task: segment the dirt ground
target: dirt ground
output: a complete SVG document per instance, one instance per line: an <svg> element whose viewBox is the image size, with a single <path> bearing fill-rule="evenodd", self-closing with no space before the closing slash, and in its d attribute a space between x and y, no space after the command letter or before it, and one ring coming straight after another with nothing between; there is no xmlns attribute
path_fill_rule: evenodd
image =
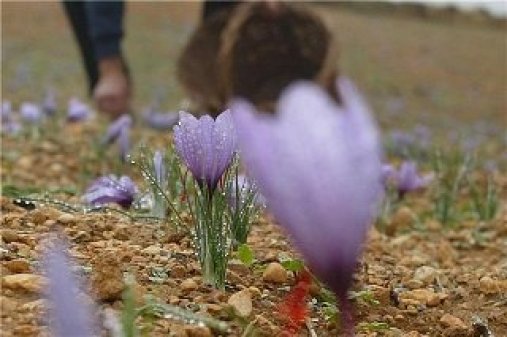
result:
<svg viewBox="0 0 507 337"><path fill-rule="evenodd" d="M248 242L255 255L256 263L249 268L236 260L232 260L225 291L214 290L203 284L189 238L176 235L169 225L132 220L117 213L82 214L65 212L52 204L39 205L34 209L23 208L11 198L1 197L0 273L2 277L0 336L45 336L49 334L44 314L48 305L42 295L44 279L40 275L39 257L45 240L57 229L69 237L71 255L81 267L80 271L91 283L90 295L80 294L84 301L97 301L102 311L122 309L123 273L134 274L136 299L148 294L160 301L227 321L232 328L226 336L240 336L250 322L259 336L279 336L284 325L276 310L277 306L295 283L294 273L283 270L274 278L266 277L266 266L278 262L281 254L297 257L287 238L269 215L265 214L255 223ZM429 190L409 195L403 206L394 213L386 226L371 228L353 287L357 336L507 336L507 176L499 171L495 179L500 192L500 210L492 221L468 219L446 227L433 218L418 216L430 201ZM437 143L448 146L447 134L456 129L466 136L479 132L477 125L500 126L500 134L483 131L484 160L505 160L505 143L497 144L505 136L506 92L507 85L505 29L477 24L434 22L417 18L367 14L321 5L316 8L337 35L341 46L340 69L358 83L371 102L384 132L409 128L422 123L431 129ZM56 89L62 110L70 96L85 97L85 82L76 48L61 9L57 3L2 3L2 97L16 103L41 98L48 84ZM139 183L142 179L134 167L123 167L108 158L114 155L113 148L99 159L93 147L105 128L99 118L86 124L48 126L40 138L2 136L1 167L2 185L37 194L50 193L51 198L77 204L86 185L98 175L115 171L133 176ZM199 3L128 3L125 49L136 79L136 109L147 106L157 90L164 93L164 108L177 109L182 99L174 74L175 59L193 28L199 15ZM303 327L297 336L337 336L338 330L321 296L322 290L313 286L308 327ZM153 321L143 319L138 321L149 336L211 336L216 332L172 319L161 318ZM136 127L133 138L154 147L168 147L170 135ZM253 306L252 311L244 318L230 312L230 297L246 289Z"/></svg>

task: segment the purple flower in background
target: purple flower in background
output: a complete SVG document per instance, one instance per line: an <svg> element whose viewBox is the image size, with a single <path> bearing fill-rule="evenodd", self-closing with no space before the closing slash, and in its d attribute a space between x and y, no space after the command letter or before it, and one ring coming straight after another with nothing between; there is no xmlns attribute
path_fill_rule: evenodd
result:
<svg viewBox="0 0 507 337"><path fill-rule="evenodd" d="M70 122L76 122L86 120L90 115L90 110L88 106L89 105L87 105L76 98L71 98L68 103L67 116L67 120Z"/></svg>
<svg viewBox="0 0 507 337"><path fill-rule="evenodd" d="M135 184L129 177L125 176L118 178L114 175L107 175L99 178L93 182L86 192L83 198L88 204L95 205L102 205L110 203L115 203L126 209L130 207L138 190Z"/></svg>
<svg viewBox="0 0 507 337"><path fill-rule="evenodd" d="M56 112L57 108L56 95L54 91L55 90L47 90L46 94L42 103L42 108L45 114L48 115L54 115Z"/></svg>
<svg viewBox="0 0 507 337"><path fill-rule="evenodd" d="M17 121L13 120L12 115L12 106L10 102L8 101L3 101L2 103L1 114L1 129L2 133L8 134L10 135L14 135L18 133L21 131L21 126Z"/></svg>
<svg viewBox="0 0 507 337"><path fill-rule="evenodd" d="M48 280L48 298L51 303L50 309L51 317L51 329L54 337L66 337L70 336L83 337L90 337L94 336L94 323L92 313L92 308L86 303L78 299L79 281L72 273L69 258L65 252L66 248L61 242L56 242L55 246L47 251L45 258L44 265Z"/></svg>
<svg viewBox="0 0 507 337"><path fill-rule="evenodd" d="M395 172L396 187L401 198L408 192L414 191L422 188L428 185L433 178L433 175L421 176L417 169L417 164L412 161L404 161L401 165L396 173Z"/></svg>
<svg viewBox="0 0 507 337"><path fill-rule="evenodd" d="M232 183L230 187L229 196L229 201L230 205L234 208L238 208L237 201L239 201L240 205L244 204L248 199L250 197L250 193L254 193L253 198L253 204L261 207L265 205L265 200L256 187L246 175L242 174L238 174L237 178L235 177L232 178ZM240 192L238 197L237 192Z"/></svg>
<svg viewBox="0 0 507 337"><path fill-rule="evenodd" d="M23 120L33 124L37 124L40 123L43 117L43 113L41 109L38 105L28 102L26 102L21 104L20 110L20 114Z"/></svg>
<svg viewBox="0 0 507 337"><path fill-rule="evenodd" d="M151 109L143 115L143 119L148 126L154 129L159 130L168 130L174 126L178 122L179 118L179 114L174 112L168 112L164 113L158 112L152 109Z"/></svg>
<svg viewBox="0 0 507 337"><path fill-rule="evenodd" d="M178 124L174 128L174 141L176 150L201 187L205 185L213 192L219 180L224 172L229 166L236 150L236 136L230 112L226 110L219 115L215 120L207 114L198 119L186 112L180 112L180 119Z"/></svg>
<svg viewBox="0 0 507 337"><path fill-rule="evenodd" d="M396 170L393 165L389 164L383 164L381 168L381 180L384 186L386 185L391 178L395 177L396 173Z"/></svg>
<svg viewBox="0 0 507 337"><path fill-rule="evenodd" d="M133 124L132 117L128 114L123 114L112 123L108 128L102 142L106 145L111 144L117 140L119 148L121 158L125 161L130 150L130 130Z"/></svg>
<svg viewBox="0 0 507 337"><path fill-rule="evenodd" d="M278 221L290 234L311 268L334 291L341 303L344 325L349 335L353 328L348 302L346 297L366 233L382 194L380 150L377 131L366 104L351 82L345 79L338 79L337 86L344 105L339 105L319 87L312 83L303 82L290 86L282 95L278 103L276 117L256 113L255 108L245 101L237 101L233 103L231 110L237 132L240 151L250 175L254 178L270 209Z"/></svg>
<svg viewBox="0 0 507 337"><path fill-rule="evenodd" d="M166 169L164 160L163 155L161 151L156 151L154 154L153 162L154 166L155 178L158 184L162 187L165 185L166 179Z"/></svg>

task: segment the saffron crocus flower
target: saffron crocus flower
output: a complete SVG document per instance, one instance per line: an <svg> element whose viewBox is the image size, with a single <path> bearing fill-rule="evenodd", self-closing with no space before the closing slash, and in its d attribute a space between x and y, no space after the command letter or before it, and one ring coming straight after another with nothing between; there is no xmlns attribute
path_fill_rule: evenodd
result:
<svg viewBox="0 0 507 337"><path fill-rule="evenodd" d="M107 145L117 141L119 147L120 155L123 160L127 160L126 159L130 150L130 130L133 124L132 117L128 114L123 114L118 118L109 126L103 139L103 144Z"/></svg>
<svg viewBox="0 0 507 337"><path fill-rule="evenodd" d="M20 114L23 120L30 123L35 124L36 124L40 123L43 117L43 113L41 109L38 105L28 102L26 102L21 105L20 110Z"/></svg>
<svg viewBox="0 0 507 337"><path fill-rule="evenodd" d="M13 135L18 134L21 129L21 125L16 121L12 118L12 107L10 102L8 101L3 101L2 103L1 118L1 131L6 134Z"/></svg>
<svg viewBox="0 0 507 337"><path fill-rule="evenodd" d="M148 126L154 129L159 130L167 130L171 128L178 122L179 118L179 114L174 112L167 112L165 113L157 112L151 109L143 115L143 119Z"/></svg>
<svg viewBox="0 0 507 337"><path fill-rule="evenodd" d="M110 203L115 203L126 209L130 207L138 190L133 181L128 176L122 176L118 178L114 175L107 175L99 178L93 182L86 192L83 198L88 204L95 205L102 205Z"/></svg>
<svg viewBox="0 0 507 337"><path fill-rule="evenodd" d="M86 303L78 299L79 281L72 273L69 259L65 251L65 247L61 242L57 242L55 246L46 253L44 265L48 280L48 297L51 304L50 308L51 320L51 329L54 337L66 337L70 336L83 337L90 337L94 336L94 324L91 307Z"/></svg>
<svg viewBox="0 0 507 337"><path fill-rule="evenodd" d="M398 191L400 197L402 197L408 192L414 191L422 188L428 185L433 178L432 174L424 176L420 175L417 169L417 164L412 161L404 161L401 165L398 170L395 174L396 187Z"/></svg>
<svg viewBox="0 0 507 337"><path fill-rule="evenodd" d="M394 177L395 177L396 173L396 170L393 165L389 164L383 164L381 168L381 180L384 186L388 183L388 181Z"/></svg>
<svg viewBox="0 0 507 337"><path fill-rule="evenodd" d="M219 180L224 172L230 165L236 149L236 139L235 132L230 112L226 110L219 115L215 121L210 115L205 115L198 119L190 114L185 112L180 112L180 119L178 124L174 128L174 141L176 150L201 187L205 185L210 191L214 190Z"/></svg>
<svg viewBox="0 0 507 337"><path fill-rule="evenodd" d="M68 103L67 116L67 120L70 122L76 122L86 120L90 115L90 110L88 106L89 105L87 105L76 98L71 98Z"/></svg>
<svg viewBox="0 0 507 337"><path fill-rule="evenodd" d="M278 103L275 116L257 113L252 105L244 101L235 101L231 108L237 133L240 152L250 175L254 178L267 203L268 208L287 231L315 274L325 282L335 293L340 301L345 326L349 334L353 328L346 294L350 285L362 244L382 193L380 152L376 127L371 119L369 109L353 85L347 79L338 79L337 86L344 105L339 105L316 84L304 82L294 84L284 91Z"/></svg>
<svg viewBox="0 0 507 337"><path fill-rule="evenodd" d="M12 105L10 101L4 101L6 100L2 101L1 113L0 117L1 116L2 121L9 119L11 117L12 109Z"/></svg>
<svg viewBox="0 0 507 337"><path fill-rule="evenodd" d="M47 115L54 115L57 109L56 95L55 94L54 90L47 90L46 94L42 103L42 108L44 112Z"/></svg>

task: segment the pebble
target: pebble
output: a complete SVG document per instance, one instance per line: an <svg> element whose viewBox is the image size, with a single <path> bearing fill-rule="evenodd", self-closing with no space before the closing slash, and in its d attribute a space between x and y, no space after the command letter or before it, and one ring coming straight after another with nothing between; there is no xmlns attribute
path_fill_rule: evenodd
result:
<svg viewBox="0 0 507 337"><path fill-rule="evenodd" d="M456 327L467 328L463 321L459 318L450 314L446 313L440 319L440 323L445 327Z"/></svg>
<svg viewBox="0 0 507 337"><path fill-rule="evenodd" d="M284 283L288 280L288 276L287 272L281 264L276 262L273 262L268 265L263 274L263 279L265 282L280 283Z"/></svg>
<svg viewBox="0 0 507 337"><path fill-rule="evenodd" d="M186 274L186 269L183 265L179 264L175 264L171 267L170 272L171 277L178 278L183 278Z"/></svg>
<svg viewBox="0 0 507 337"><path fill-rule="evenodd" d="M208 327L194 326L185 326L185 331L188 337L211 337L213 336L210 329Z"/></svg>
<svg viewBox="0 0 507 337"><path fill-rule="evenodd" d="M485 276L480 279L479 284L479 290L483 293L488 295L501 293L506 292L507 292L507 280L496 280L488 276Z"/></svg>
<svg viewBox="0 0 507 337"><path fill-rule="evenodd" d="M251 294L248 288L232 294L227 303L233 308L235 314L240 317L245 318L249 317L251 315L253 308Z"/></svg>
<svg viewBox="0 0 507 337"><path fill-rule="evenodd" d="M160 255L161 248L157 245L152 245L145 248L141 251L144 255L152 255L150 256Z"/></svg>
<svg viewBox="0 0 507 337"><path fill-rule="evenodd" d="M0 231L0 235L2 239L5 243L17 242L21 242L21 238L16 232L16 231L9 229L4 229Z"/></svg>
<svg viewBox="0 0 507 337"><path fill-rule="evenodd" d="M386 235L393 235L400 231L408 228L412 226L415 222L417 217L415 213L411 209L407 207L400 207L392 217L390 222L386 225Z"/></svg>
<svg viewBox="0 0 507 337"><path fill-rule="evenodd" d="M13 273L19 274L24 273L29 273L30 271L30 265L26 260L22 259L14 259L16 260L7 261L4 265L7 269Z"/></svg>
<svg viewBox="0 0 507 337"><path fill-rule="evenodd" d="M196 281L191 278L181 281L180 288L183 292L189 292L198 289L198 285Z"/></svg>
<svg viewBox="0 0 507 337"><path fill-rule="evenodd" d="M2 277L2 286L9 289L16 290L22 290L28 292L36 293L40 293L46 283L46 279L40 275L30 274L19 274L9 275Z"/></svg>
<svg viewBox="0 0 507 337"><path fill-rule="evenodd" d="M419 267L415 270L413 278L416 280L421 281L424 285L428 285L434 283L437 278L439 274L437 270L437 269L434 268L430 266L422 266L420 267Z"/></svg>
<svg viewBox="0 0 507 337"><path fill-rule="evenodd" d="M3 310L0 310L2 316L6 316L7 315L18 307L18 303L16 301L5 296L1 296L0 294L0 308Z"/></svg>
<svg viewBox="0 0 507 337"><path fill-rule="evenodd" d="M407 291L399 294L400 302L408 306L413 305L418 306L416 305L424 304L430 307L438 306L441 302L443 300L449 296L443 293L439 294L436 293L431 290L425 289L414 289L416 290Z"/></svg>
<svg viewBox="0 0 507 337"><path fill-rule="evenodd" d="M68 213L64 213L57 218L57 222L62 223L60 224L66 225L70 224L75 223L76 219L74 215Z"/></svg>

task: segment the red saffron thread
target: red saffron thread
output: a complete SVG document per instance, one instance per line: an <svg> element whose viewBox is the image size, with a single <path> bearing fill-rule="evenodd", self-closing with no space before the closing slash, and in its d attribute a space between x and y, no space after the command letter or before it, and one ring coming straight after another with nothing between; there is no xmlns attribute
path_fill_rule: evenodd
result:
<svg viewBox="0 0 507 337"><path fill-rule="evenodd" d="M283 337L292 337L296 335L303 325L308 314L307 298L308 298L310 286L312 282L311 274L305 269L296 276L298 280L295 286L278 306L278 310L277 311L280 317L285 323Z"/></svg>

